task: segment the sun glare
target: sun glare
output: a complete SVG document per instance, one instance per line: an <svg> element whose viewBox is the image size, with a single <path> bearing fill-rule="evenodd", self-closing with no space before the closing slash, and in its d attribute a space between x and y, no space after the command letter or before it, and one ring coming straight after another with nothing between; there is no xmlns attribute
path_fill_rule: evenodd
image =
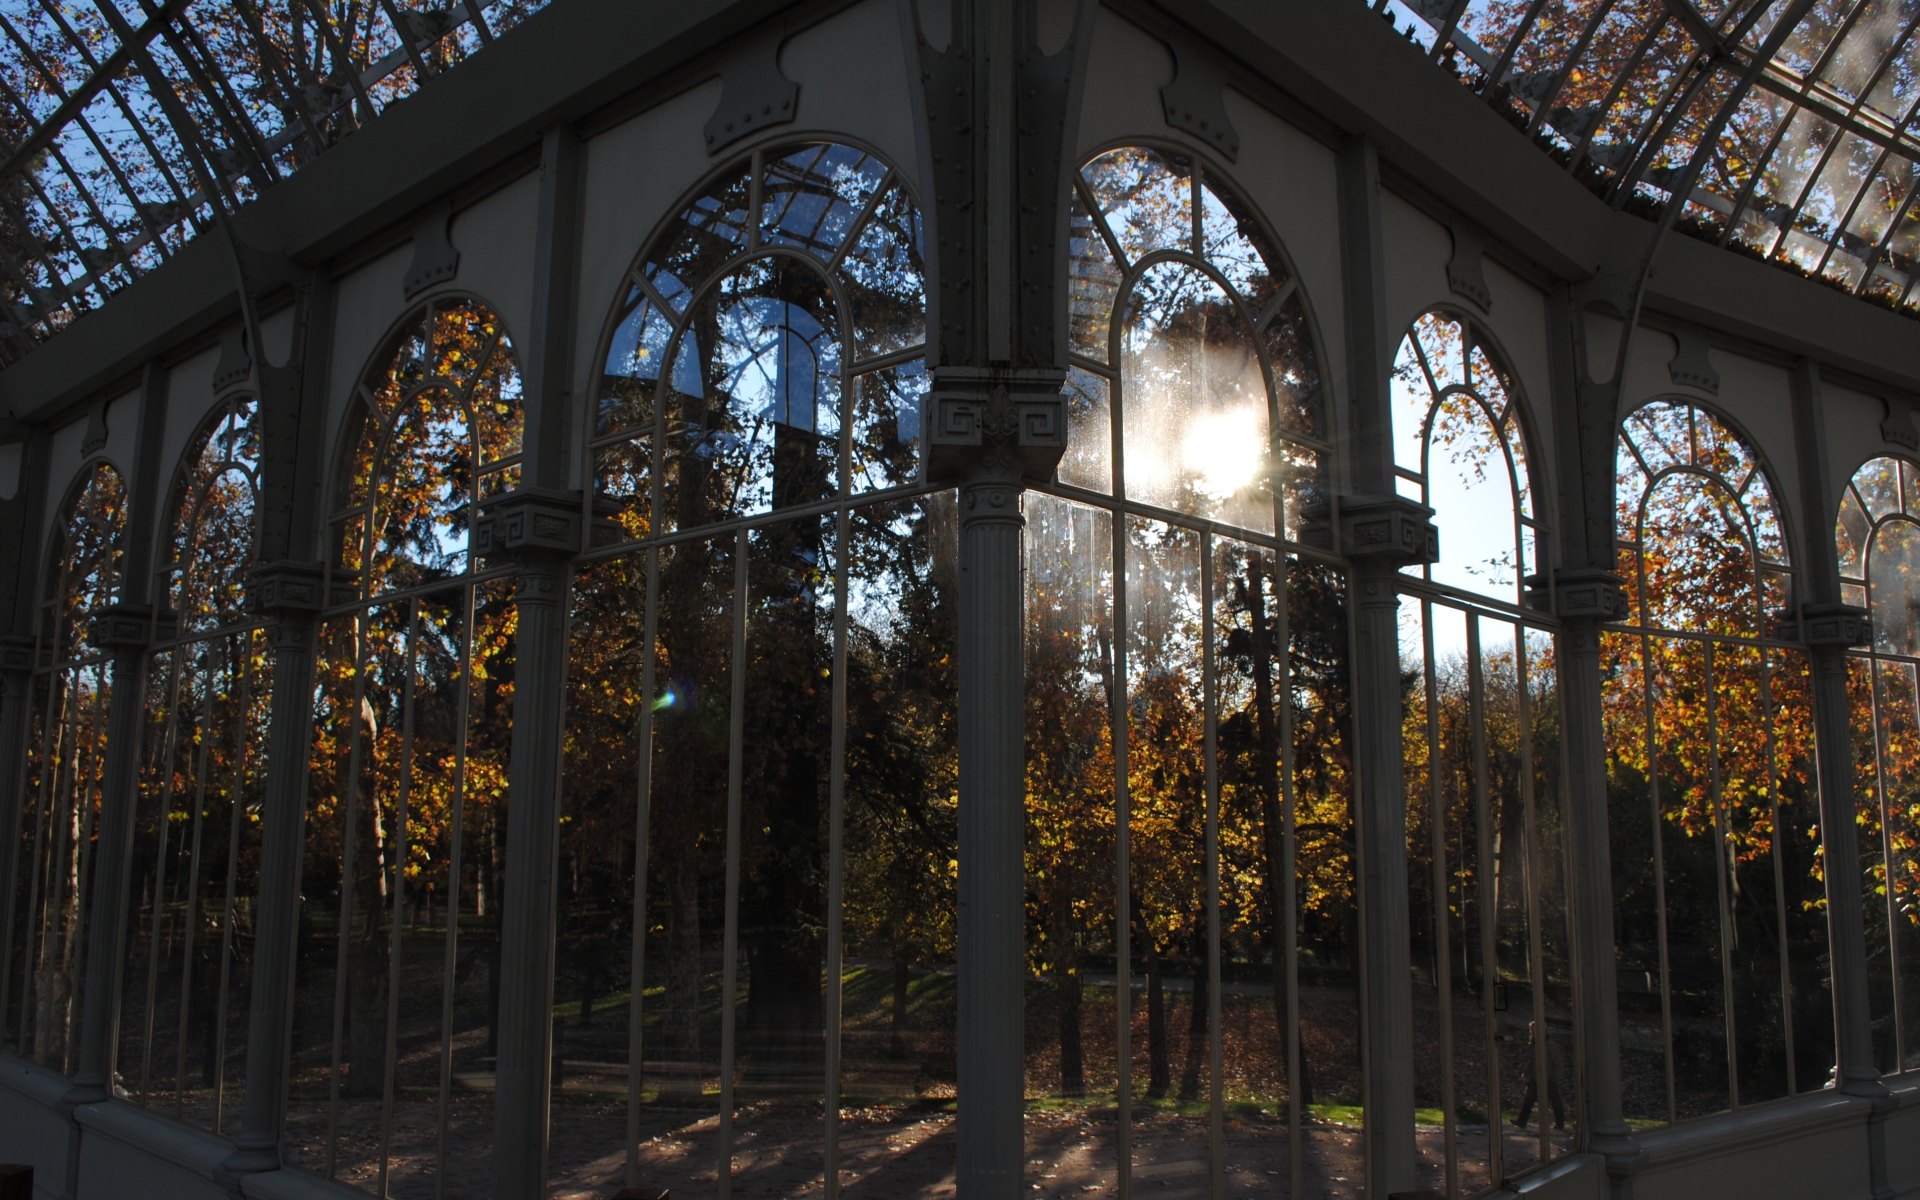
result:
<svg viewBox="0 0 1920 1200"><path fill-rule="evenodd" d="M1182 447L1184 464L1193 477L1196 489L1216 499L1225 499L1253 483L1260 471L1264 457L1263 420L1256 410L1245 408L1205 414L1196 419L1189 428Z"/></svg>

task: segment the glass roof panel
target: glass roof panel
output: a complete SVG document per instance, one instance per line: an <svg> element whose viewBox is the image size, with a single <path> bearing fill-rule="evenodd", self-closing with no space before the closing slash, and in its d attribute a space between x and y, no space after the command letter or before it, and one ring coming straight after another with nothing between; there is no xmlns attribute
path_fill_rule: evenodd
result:
<svg viewBox="0 0 1920 1200"><path fill-rule="evenodd" d="M256 198L383 111L545 6L546 0L422 0L344 5L323 0L0 0L0 241L0 366L11 362L169 257L219 215Z"/></svg>
<svg viewBox="0 0 1920 1200"><path fill-rule="evenodd" d="M1880 305L1920 312L1911 277L1920 245L1915 163L1920 160L1920 0L1498 0L1466 0L1456 20L1449 0L1376 0L1370 7L1418 26L1407 35L1424 44L1445 36L1435 62L1526 131L1545 134L1536 143L1610 204L1651 217L1676 200L1672 190L1696 167L1675 228L1689 235L1734 244L1802 274L1819 274Z"/></svg>

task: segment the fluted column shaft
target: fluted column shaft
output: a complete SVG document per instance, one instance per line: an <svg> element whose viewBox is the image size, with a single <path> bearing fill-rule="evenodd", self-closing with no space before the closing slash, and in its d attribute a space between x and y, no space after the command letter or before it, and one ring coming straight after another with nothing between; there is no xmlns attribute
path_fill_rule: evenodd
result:
<svg viewBox="0 0 1920 1200"><path fill-rule="evenodd" d="M561 555L529 553L523 561L518 585L515 684L507 812L508 828L502 908L493 1174L495 1200L540 1200L545 1194L551 1066L550 1055L561 755L563 692L567 655L565 620L566 564Z"/></svg>
<svg viewBox="0 0 1920 1200"><path fill-rule="evenodd" d="M143 640L126 640L113 644L108 724L108 744L102 783L86 942L87 959L76 1073L64 1101L71 1105L99 1102L111 1096L119 987L129 913L127 903L135 815L147 655Z"/></svg>
<svg viewBox="0 0 1920 1200"><path fill-rule="evenodd" d="M1812 643L1813 699L1821 812L1821 845L1827 900L1838 1074L1842 1091L1877 1096L1885 1094L1873 1056L1865 948L1864 902L1856 820L1846 645L1816 642Z"/></svg>
<svg viewBox="0 0 1920 1200"><path fill-rule="evenodd" d="M1021 490L1017 484L997 481L963 485L960 492L958 667L959 701L958 1064L958 1191L969 1200L1012 1200L1020 1194L1023 1157L1024 1051L1024 702Z"/></svg>
<svg viewBox="0 0 1920 1200"><path fill-rule="evenodd" d="M309 613L285 613L273 631L275 651L270 702L270 724L261 828L261 858L244 1098L234 1152L219 1168L218 1177L231 1187L240 1175L277 1169L281 1165L279 1145L285 1106L309 772L314 688L315 619Z"/></svg>
<svg viewBox="0 0 1920 1200"><path fill-rule="evenodd" d="M4 1006L14 984L12 969L16 949L12 943L21 856L19 830L25 806L22 802L25 777L26 745L30 713L30 673L26 668L32 652L31 639L7 639L25 645L7 645L0 652L8 655L4 671L0 676L0 819L5 820L0 832L5 838L4 849L0 849L0 1011ZM0 1031L0 1047L16 1049Z"/></svg>
<svg viewBox="0 0 1920 1200"><path fill-rule="evenodd" d="M1365 1128L1368 1196L1377 1200L1415 1187L1415 1164L1410 927L1406 848L1407 838L1396 573L1391 563L1373 560L1357 563L1358 591L1354 677L1357 747L1360 763L1357 823L1359 835L1358 885L1363 961Z"/></svg>
<svg viewBox="0 0 1920 1200"><path fill-rule="evenodd" d="M1567 824L1570 940L1575 959L1578 1019L1586 1125L1590 1148L1613 1159L1639 1154L1623 1115L1608 806L1608 792L1600 653L1601 624L1597 615L1564 616L1557 647L1566 759L1565 819Z"/></svg>

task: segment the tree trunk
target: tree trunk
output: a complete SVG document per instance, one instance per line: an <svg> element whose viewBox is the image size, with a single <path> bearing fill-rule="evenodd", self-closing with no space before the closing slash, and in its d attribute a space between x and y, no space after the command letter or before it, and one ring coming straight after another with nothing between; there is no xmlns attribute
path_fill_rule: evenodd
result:
<svg viewBox="0 0 1920 1200"><path fill-rule="evenodd" d="M906 957L895 957L893 964L893 982L890 1057L902 1060L908 1056L906 1037L909 1001L910 965Z"/></svg>
<svg viewBox="0 0 1920 1200"><path fill-rule="evenodd" d="M1294 887L1293 869L1286 856L1283 799L1279 776L1281 742L1274 683L1269 669L1276 650L1268 619L1261 558L1250 554L1244 586L1249 619L1255 688L1255 714L1258 761L1256 775L1263 813L1270 937L1273 957L1272 985L1275 1020L1283 1072L1289 1050L1287 1032L1287 965L1285 958L1288 889ZM1302 1029L1300 1033L1299 1102L1305 1106L1314 1103Z"/></svg>
<svg viewBox="0 0 1920 1200"><path fill-rule="evenodd" d="M669 1071L662 1089L662 1100L671 1103L697 1102L701 1094L699 1006L700 939L697 865L694 859L697 849L690 841L675 848L675 861L668 873L669 895L664 1033L669 1056L682 1065Z"/></svg>
<svg viewBox="0 0 1920 1200"><path fill-rule="evenodd" d="M1190 1004L1186 1052L1179 1097L1183 1101L1190 1102L1199 1098L1202 1074L1208 1062L1210 1014L1210 980L1206 955L1204 949L1196 956Z"/></svg>
<svg viewBox="0 0 1920 1200"><path fill-rule="evenodd" d="M1059 998L1060 1088L1063 1097L1078 1099L1086 1095L1082 1035L1083 995L1084 989L1077 947L1067 942L1067 948L1057 968Z"/></svg>
<svg viewBox="0 0 1920 1200"><path fill-rule="evenodd" d="M384 1092L385 1027L388 972L378 895L362 905L360 933L349 956L348 1006L349 1068L344 1092L352 1098L377 1098Z"/></svg>
<svg viewBox="0 0 1920 1200"><path fill-rule="evenodd" d="M1143 940L1146 952L1146 965L1148 1004L1148 1033L1150 1068L1148 1099L1162 1099L1170 1088L1170 1061L1167 1042L1167 1024L1159 955L1150 940Z"/></svg>

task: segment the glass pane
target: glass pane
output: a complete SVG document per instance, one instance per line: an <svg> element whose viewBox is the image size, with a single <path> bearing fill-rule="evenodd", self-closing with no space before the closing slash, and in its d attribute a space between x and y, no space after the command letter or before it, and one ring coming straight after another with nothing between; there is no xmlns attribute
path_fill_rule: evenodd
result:
<svg viewBox="0 0 1920 1200"><path fill-rule="evenodd" d="M1656 788L1662 785L1650 756L1658 742L1649 724L1652 679L1643 656L1643 638L1609 631L1602 636L1603 707L1609 756L1608 821L1613 884L1618 1008L1621 1042L1622 1097L1625 1116L1632 1125L1658 1124L1671 1120L1669 1058L1670 1010L1666 990L1667 923L1664 905L1664 847Z"/></svg>
<svg viewBox="0 0 1920 1200"><path fill-rule="evenodd" d="M838 313L825 277L789 258L763 258L727 278L696 309L680 354L694 356L674 367L675 411L670 421L668 453L675 465L668 482L668 503L677 529L831 498L837 491L842 360Z"/></svg>
<svg viewBox="0 0 1920 1200"><path fill-rule="evenodd" d="M1835 1058L1833 1010L1826 956L1826 899L1809 656L1796 651L1769 651L1771 674L1766 681L1773 725L1774 755L1772 766L1778 830L1774 840L1775 858L1781 881L1778 908L1786 957L1782 988L1791 1038L1789 1062L1791 1090L1805 1092L1825 1088Z"/></svg>
<svg viewBox="0 0 1920 1200"><path fill-rule="evenodd" d="M722 949L724 931L734 586L733 538L707 542L687 543L659 550L653 712L648 798L646 935L640 1015L640 1079L636 1163L639 1184L713 1195L721 1164L717 1117L720 1085Z"/></svg>
<svg viewBox="0 0 1920 1200"><path fill-rule="evenodd" d="M1104 493L1112 492L1112 440L1109 380L1082 369L1074 368L1069 371L1065 394L1067 400L1069 428L1067 449L1056 474L1062 483Z"/></svg>
<svg viewBox="0 0 1920 1200"><path fill-rule="evenodd" d="M1027 994L1027 1173L1042 1195L1064 1196L1116 1186L1119 1159L1113 1127L1118 1074L1115 875L1116 821L1111 691L1114 680L1112 517L1104 511L1032 493L1027 500L1027 797L1028 961L1033 980Z"/></svg>
<svg viewBox="0 0 1920 1200"><path fill-rule="evenodd" d="M855 380L855 409L852 442L852 489L855 493L910 485L918 481L921 443L921 406L930 381L923 360L862 375Z"/></svg>
<svg viewBox="0 0 1920 1200"><path fill-rule="evenodd" d="M1137 264L1143 255L1156 250L1194 251L1193 189L1190 162L1176 163L1160 151L1141 148L1122 148L1093 159L1081 171L1106 224L1131 264Z"/></svg>
<svg viewBox="0 0 1920 1200"><path fill-rule="evenodd" d="M957 833L956 519L952 492L922 499L856 509L852 514L847 655L844 935L839 1134L841 1185L850 1198L950 1196L955 1168Z"/></svg>
<svg viewBox="0 0 1920 1200"><path fill-rule="evenodd" d="M664 366L671 334L671 317L659 310L640 288L632 286L619 314L603 368L594 436L651 426L653 418L653 390Z"/></svg>
<svg viewBox="0 0 1920 1200"><path fill-rule="evenodd" d="M1077 188L1070 199L1069 309L1071 351L1104 363L1110 360L1109 336L1113 305L1123 275L1106 240L1100 220L1088 212Z"/></svg>
<svg viewBox="0 0 1920 1200"><path fill-rule="evenodd" d="M1128 319L1122 342L1122 404L1125 444L1125 487L1128 498L1269 533L1275 528L1267 431L1269 399L1251 333L1229 296L1206 274L1180 263L1161 263L1142 273L1128 301Z"/></svg>
<svg viewBox="0 0 1920 1200"><path fill-rule="evenodd" d="M1285 646L1287 590L1278 555L1246 544L1215 539L1212 626L1216 665L1222 912L1222 1021L1226 1196L1275 1194L1290 1175L1290 1104L1300 1063L1292 1063L1300 997L1296 972L1289 970L1288 951L1298 941L1287 923L1297 882L1285 816L1294 778L1284 741L1293 721L1285 685L1290 662Z"/></svg>
<svg viewBox="0 0 1920 1200"><path fill-rule="evenodd" d="M926 302L919 213L905 189L897 186L880 199L840 266L840 274L847 290L856 358L865 359L888 354L919 344L925 340Z"/></svg>
<svg viewBox="0 0 1920 1200"><path fill-rule="evenodd" d="M825 988L829 818L835 646L834 518L823 515L763 527L749 536L747 620L738 911L739 987L734 1014L733 1186L745 1194L795 1194L823 1187L826 1162L824 1102L826 1093Z"/></svg>
<svg viewBox="0 0 1920 1200"><path fill-rule="evenodd" d="M1291 724L1291 804L1295 834L1296 972L1300 998L1300 1090L1288 1115L1298 1114L1301 1150L1291 1175L1301 1196L1354 1196L1363 1185L1361 1029L1358 902L1353 803L1354 775L1347 596L1343 570L1295 558L1288 563L1285 640L1289 655L1285 714Z"/></svg>
<svg viewBox="0 0 1920 1200"><path fill-rule="evenodd" d="M692 202L655 240L644 267L645 276L675 311L683 313L695 289L745 246L752 178L744 162L740 172L717 183L709 192Z"/></svg>
<svg viewBox="0 0 1920 1200"><path fill-rule="evenodd" d="M1131 812L1131 893L1128 899L1133 961L1145 980L1133 1020L1134 1172L1136 1186L1183 1190L1206 1189L1210 1173L1209 1098L1211 1087L1208 1010L1203 663L1205 616L1201 603L1199 535L1164 523L1130 519L1126 524L1128 781Z"/></svg>
<svg viewBox="0 0 1920 1200"><path fill-rule="evenodd" d="M885 165L866 152L842 145L819 144L802 147L768 159L763 184L761 239L766 244L792 246L809 250L822 258L829 258L846 239L855 220L886 174Z"/></svg>
<svg viewBox="0 0 1920 1200"><path fill-rule="evenodd" d="M1730 1092L1725 944L1721 883L1722 847L1711 760L1716 751L1707 726L1713 701L1707 680L1709 645L1690 641L1658 639L1652 641L1653 722L1659 789L1660 840L1664 857L1669 989L1672 1009L1672 1067L1679 1118L1703 1115L1728 1108Z"/></svg>

